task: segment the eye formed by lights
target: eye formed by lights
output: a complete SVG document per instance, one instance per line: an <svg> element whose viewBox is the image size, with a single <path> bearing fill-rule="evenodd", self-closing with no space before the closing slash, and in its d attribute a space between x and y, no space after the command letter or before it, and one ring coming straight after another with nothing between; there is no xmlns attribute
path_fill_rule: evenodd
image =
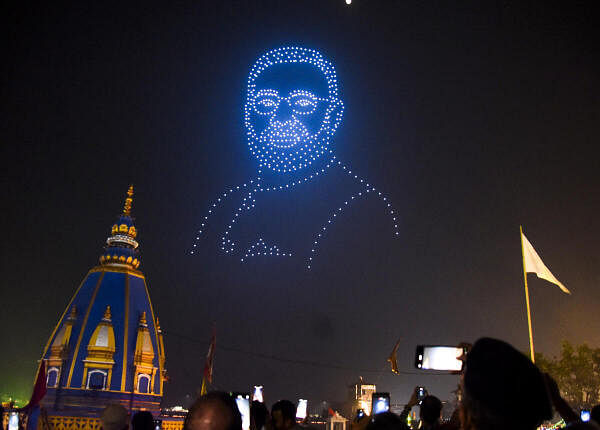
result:
<svg viewBox="0 0 600 430"><path fill-rule="evenodd" d="M308 115L314 113L319 102L328 102L329 99L316 97L312 92L301 90L296 90L290 93L289 97L279 97L277 91L268 89L263 89L258 92L254 102L254 109L257 114L262 115L274 115L277 111L282 101L286 101L294 113L298 115Z"/></svg>
<svg viewBox="0 0 600 430"><path fill-rule="evenodd" d="M291 93L286 99L294 113L301 115L308 115L313 113L316 109L319 102L328 102L330 99L326 99L317 97L312 93L308 91L296 90Z"/></svg>
<svg viewBox="0 0 600 430"><path fill-rule="evenodd" d="M269 89L261 89L257 94L254 101L254 109L257 114L262 115L270 115L275 113L280 103L280 99L277 91Z"/></svg>

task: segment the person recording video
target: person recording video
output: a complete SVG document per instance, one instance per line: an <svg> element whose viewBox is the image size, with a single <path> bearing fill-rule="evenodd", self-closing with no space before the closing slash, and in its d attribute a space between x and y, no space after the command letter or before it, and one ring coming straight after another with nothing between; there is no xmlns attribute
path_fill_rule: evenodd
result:
<svg viewBox="0 0 600 430"><path fill-rule="evenodd" d="M413 406L421 405L420 406L419 416L421 421L421 429L432 430L439 428L441 424L441 420L442 402L437 397L427 394L426 390L422 387L417 386L414 389L408 402L400 415L402 422L406 423L409 414Z"/></svg>

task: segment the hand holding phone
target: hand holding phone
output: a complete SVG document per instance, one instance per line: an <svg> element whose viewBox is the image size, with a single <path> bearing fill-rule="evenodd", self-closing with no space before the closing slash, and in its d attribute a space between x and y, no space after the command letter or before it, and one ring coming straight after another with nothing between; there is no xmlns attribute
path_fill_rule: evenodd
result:
<svg viewBox="0 0 600 430"><path fill-rule="evenodd" d="M250 400L249 402L250 395L247 393L232 393L232 397L233 397L236 403L242 419L242 430L249 430L250 426Z"/></svg>
<svg viewBox="0 0 600 430"><path fill-rule="evenodd" d="M416 396L417 400L419 403L420 404L422 402L423 398L427 396L427 392L425 388L421 386L420 386L416 388L417 395Z"/></svg>
<svg viewBox="0 0 600 430"><path fill-rule="evenodd" d="M355 419L355 422L357 422L361 420L365 415L365 413L363 409L358 409L357 412Z"/></svg>

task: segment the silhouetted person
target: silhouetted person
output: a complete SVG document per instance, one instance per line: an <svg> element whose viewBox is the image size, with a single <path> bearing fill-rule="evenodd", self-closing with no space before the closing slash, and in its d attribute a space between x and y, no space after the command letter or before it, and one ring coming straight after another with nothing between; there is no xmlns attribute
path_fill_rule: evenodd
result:
<svg viewBox="0 0 600 430"><path fill-rule="evenodd" d="M437 428L440 430L460 430L461 428L460 417L460 413L459 408L458 408L453 411L450 420L447 421L440 424L441 425Z"/></svg>
<svg viewBox="0 0 600 430"><path fill-rule="evenodd" d="M267 422L268 416L268 410L264 403L254 400L251 405L250 412L250 430L263 430Z"/></svg>
<svg viewBox="0 0 600 430"><path fill-rule="evenodd" d="M404 421L404 424L399 416L391 412L384 412L373 415L372 417L367 425L365 430L400 430L406 428L406 424Z"/></svg>
<svg viewBox="0 0 600 430"><path fill-rule="evenodd" d="M100 419L101 425L102 430L125 430L129 428L129 418L127 410L123 406L119 404L110 404L102 411Z"/></svg>
<svg viewBox="0 0 600 430"><path fill-rule="evenodd" d="M273 405L271 412L272 422L274 430L290 430L296 426L295 413L296 415L296 407L291 401L287 400L280 400Z"/></svg>
<svg viewBox="0 0 600 430"><path fill-rule="evenodd" d="M241 416L234 399L228 394L224 392L210 392L198 398L190 408L186 416L184 424L184 430L241 430L242 424Z"/></svg>
<svg viewBox="0 0 600 430"><path fill-rule="evenodd" d="M580 418L578 414L576 414L570 406L562 397L558 386L555 380L548 374L544 372L543 376L544 376L549 396L554 407L554 408L565 422L565 423L569 424L578 422Z"/></svg>
<svg viewBox="0 0 600 430"><path fill-rule="evenodd" d="M529 359L506 342L489 338L481 338L473 346L466 358L466 365L462 380L462 401L460 407L462 430L498 430L502 429L521 430L535 430L544 420L552 418L553 413L542 373Z"/></svg>
<svg viewBox="0 0 600 430"><path fill-rule="evenodd" d="M600 425L600 404L598 404L591 409L591 419L595 421L596 423L596 424Z"/></svg>
<svg viewBox="0 0 600 430"><path fill-rule="evenodd" d="M600 426L595 422L591 420L588 422L576 421L566 426L565 428L571 430L600 430Z"/></svg>
<svg viewBox="0 0 600 430"><path fill-rule="evenodd" d="M436 429L440 426L442 406L442 402L435 396L427 395L422 400L420 407L420 418L422 422L421 429L428 430L432 429Z"/></svg>
<svg viewBox="0 0 600 430"><path fill-rule="evenodd" d="M154 430L155 428L153 415L148 411L138 411L133 415L132 422L132 430Z"/></svg>

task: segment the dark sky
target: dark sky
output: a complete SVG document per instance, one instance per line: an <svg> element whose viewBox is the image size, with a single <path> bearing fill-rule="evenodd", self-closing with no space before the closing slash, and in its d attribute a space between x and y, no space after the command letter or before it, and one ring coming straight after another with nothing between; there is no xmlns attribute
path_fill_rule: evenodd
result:
<svg viewBox="0 0 600 430"><path fill-rule="evenodd" d="M137 186L134 201L144 271L156 311L166 332L167 367L172 378L166 389L166 404L180 403L199 387L212 321L217 322L218 346L215 368L215 387L243 391L254 384L264 384L268 399L344 400L347 386L360 375L391 394L393 403L403 403L418 382L443 399L450 399L457 377L414 374L391 375L384 362L397 338L402 338L398 359L401 370L416 373L411 362L416 344L454 344L487 335L501 338L526 351L528 344L519 235L519 224L551 270L574 293L570 296L530 274L535 346L547 355L558 352L561 339L600 346L599 164L600 120L600 54L596 38L597 14L591 2L439 2L356 0L348 7L343 0L277 1L206 1L110 6L103 2L66 7L52 2L4 13L5 41L1 91L2 213L0 392L28 396L37 360L57 320L87 270L95 264L130 182ZM336 155L389 196L399 215L400 238L394 240L386 217L375 198L358 205L333 227L312 270L273 259L257 259L247 265L219 253L215 236L199 242L198 255L188 253L208 204L227 187L243 183L256 173L244 139L242 108L248 69L259 54L284 44L300 44L320 50L335 63L346 112L334 142ZM261 358L258 354L338 365L338 369ZM311 195L303 195L306 213L311 214Z"/></svg>

